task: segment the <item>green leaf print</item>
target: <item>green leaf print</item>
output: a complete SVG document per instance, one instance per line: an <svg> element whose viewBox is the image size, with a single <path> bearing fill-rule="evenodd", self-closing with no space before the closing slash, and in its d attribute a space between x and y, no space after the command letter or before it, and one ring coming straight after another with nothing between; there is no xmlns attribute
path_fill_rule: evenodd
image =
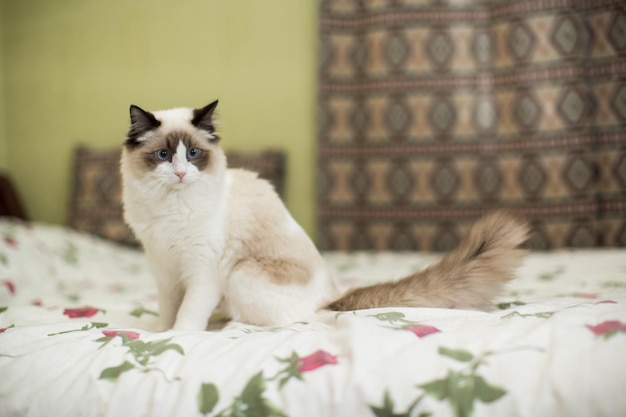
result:
<svg viewBox="0 0 626 417"><path fill-rule="evenodd" d="M351 260L353 259L342 262L342 263L337 265L336 268L337 272L342 273L344 273L348 271L357 267L358 263L354 260Z"/></svg>
<svg viewBox="0 0 626 417"><path fill-rule="evenodd" d="M526 303L521 301L514 301L510 302L504 302L496 304L496 307L501 310L505 310L510 308L514 306L521 306L526 305Z"/></svg>
<svg viewBox="0 0 626 417"><path fill-rule="evenodd" d="M486 403L494 402L506 394L506 390L490 384L485 381L483 377L475 373L475 367L472 367L468 370L458 371L450 370L446 378L433 381L420 386L426 395L430 396L440 401L447 400L450 404L456 417L468 417L472 415L475 401L480 401Z"/></svg>
<svg viewBox="0 0 626 417"><path fill-rule="evenodd" d="M431 416L432 412L420 410L418 415L418 408L425 408L420 403L422 399L428 397L449 403L455 417L469 417L473 414L476 401L487 404L497 401L507 393L505 389L487 382L478 372L479 368L486 364L486 358L491 356L509 353L513 351L530 349L543 352L540 348L526 346L498 351L488 351L475 355L468 351L460 349L452 349L444 347L439 347L439 353L443 356L462 362L461 369L449 369L447 375L443 378L427 382L417 386L423 391L414 401L405 414L399 414L394 411L394 403L390 393L386 390L384 396L383 405L379 407L369 405L370 410L378 417L418 416L423 417Z"/></svg>
<svg viewBox="0 0 626 417"><path fill-rule="evenodd" d="M607 288L615 288L626 289L626 281L606 281L602 283L602 287Z"/></svg>
<svg viewBox="0 0 626 417"><path fill-rule="evenodd" d="M162 373L169 382L169 379L161 369L151 367L151 363L153 358L162 354L167 351L173 351L182 355L186 354L183 349L179 344L170 343L171 338L146 342L137 338L123 337L125 334L116 332L116 336L109 336L97 339L96 342L103 343L102 347L118 336L123 340L122 347L127 347L133 360L132 362L127 360L122 364L116 367L111 368L107 368L108 374L115 374L115 369L121 369L124 372L134 368L143 372L158 371ZM110 378L104 378L101 373L100 379L112 379ZM133 366L128 368L127 363Z"/></svg>
<svg viewBox="0 0 626 417"><path fill-rule="evenodd" d="M294 352L289 356L284 358L279 357L275 358L279 363L285 365L273 376L267 377L260 371L250 378L242 390L241 394L233 399L231 404L220 412L212 413L218 401L219 395L217 387L210 383L203 383L197 395L198 407L199 412L205 415L211 414L215 417L254 417L258 416L279 417L287 416L284 412L264 396L268 382L275 386L277 380L280 391L288 381L293 378L303 380L306 373L315 371L323 367L338 364L337 357L326 351L319 349L307 355L301 356ZM393 402L389 406L390 397L385 407L393 407Z"/></svg>
<svg viewBox="0 0 626 417"><path fill-rule="evenodd" d="M425 392L427 394L436 399L441 401L447 398L449 394L448 385L448 379L439 379L441 380L436 380L426 384L420 386Z"/></svg>
<svg viewBox="0 0 626 417"><path fill-rule="evenodd" d="M386 313L381 313L373 315L368 316L373 317L377 319L378 320L388 322L392 324L396 323L397 322L406 323L405 317L406 317L404 313L398 312L384 312Z"/></svg>
<svg viewBox="0 0 626 417"><path fill-rule="evenodd" d="M126 361L121 364L121 365L114 367L107 368L102 371L99 377L101 379L108 380L114 382L118 379L121 374L137 367L130 362Z"/></svg>
<svg viewBox="0 0 626 417"><path fill-rule="evenodd" d="M48 336L53 336L75 332L87 331L93 329L98 329L103 328L108 326L108 323L98 322L92 322L90 323L85 325L78 329L75 329L63 331L55 333L48 334Z"/></svg>
<svg viewBox="0 0 626 417"><path fill-rule="evenodd" d="M184 354L183 349L179 345L175 344L170 344L169 342L172 338L167 338L169 339L158 340L147 342L138 339L131 341L126 344L131 350L131 353L138 355L146 355L155 356L159 355L168 350L174 350L181 354Z"/></svg>
<svg viewBox="0 0 626 417"><path fill-rule="evenodd" d="M448 398L453 409L455 417L467 417L472 415L475 397L473 376L463 374L463 373L451 371L448 377L448 386L449 394Z"/></svg>
<svg viewBox="0 0 626 417"><path fill-rule="evenodd" d="M497 352L489 351L476 355L464 350L440 347L438 352L442 355L467 364L461 370L450 369L445 378L428 382L419 386L423 390L424 394L437 400L449 402L455 417L469 417L473 414L475 402L491 403L497 401L506 394L506 390L498 386L489 383L478 373L478 369L486 363L485 358L499 354L510 353L511 349ZM521 347L513 350L526 349L531 349L531 347Z"/></svg>
<svg viewBox="0 0 626 417"><path fill-rule="evenodd" d="M241 395L241 401L245 404L252 410L252 409L256 410L260 412L264 407L264 400L262 397L262 395L265 390L265 384L262 373L260 371L251 379L245 387ZM259 415L264 415L262 414L256 414Z"/></svg>
<svg viewBox="0 0 626 417"><path fill-rule="evenodd" d="M155 316L158 316L158 313L152 310L147 309L142 306L140 306L136 308L129 314L132 316L139 318L141 318L142 315L147 314Z"/></svg>
<svg viewBox="0 0 626 417"><path fill-rule="evenodd" d="M561 266L559 266L554 270L550 272L546 272L542 273L538 276L539 280L546 281L551 281L558 277L558 276L563 274L565 272L565 268Z"/></svg>
<svg viewBox="0 0 626 417"><path fill-rule="evenodd" d="M374 407L370 407L374 410L375 408L375 414L379 417L384 417L388 416L393 415L394 405L394 403L390 395L388 390L386 390L384 396L383 404L383 408L377 409Z"/></svg>
<svg viewBox="0 0 626 417"><path fill-rule="evenodd" d="M145 342L143 340L137 339L123 343L124 345L130 348L130 352L138 363L144 366L146 366L153 356L158 356L167 351L172 350L184 356L184 351L181 346L177 344L169 343L171 338L168 339Z"/></svg>
<svg viewBox="0 0 626 417"><path fill-rule="evenodd" d="M398 414L394 413L394 407L395 409L394 403L392 399L388 390L386 390L384 396L383 403L383 407L378 407L370 405L370 410L378 417L401 417L408 416L407 412L403 414Z"/></svg>
<svg viewBox="0 0 626 417"><path fill-rule="evenodd" d="M499 318L504 319L509 319L513 317L520 317L524 318L531 317L542 318L546 319L551 317L557 312L542 312L536 313L522 314L517 311L513 311Z"/></svg>
<svg viewBox="0 0 626 417"><path fill-rule="evenodd" d="M459 361L466 362L472 361L475 357L469 352L464 350L460 350L450 349L444 347L440 347L438 352L442 355L450 357Z"/></svg>
<svg viewBox="0 0 626 417"><path fill-rule="evenodd" d="M475 391L477 396L482 402L489 403L493 402L497 400L506 394L505 390L501 388L487 383L482 376L476 375L474 377L474 383Z"/></svg>
<svg viewBox="0 0 626 417"><path fill-rule="evenodd" d="M202 383L197 399L199 412L206 415L212 412L219 399L217 387L213 384L209 383Z"/></svg>
<svg viewBox="0 0 626 417"><path fill-rule="evenodd" d="M0 307L0 313L3 313L8 310L8 307L4 306L6 307Z"/></svg>
<svg viewBox="0 0 626 417"><path fill-rule="evenodd" d="M71 294L67 294L66 297L69 302L74 303L79 303L80 301L80 295L78 294L73 293Z"/></svg>
<svg viewBox="0 0 626 417"><path fill-rule="evenodd" d="M406 412L400 413L394 411L395 405L393 400L388 390L385 390L383 401L383 407L378 407L369 405L370 410L378 417L407 417L411 416L416 417L430 417L432 413L423 411L416 415L417 407L424 396L419 396L408 408Z"/></svg>
<svg viewBox="0 0 626 417"><path fill-rule="evenodd" d="M259 416L270 417L285 417L286 415L275 405L263 397L266 387L264 378L261 371L251 378L244 388L240 396L235 398L230 407L217 414L218 417L255 417Z"/></svg>
<svg viewBox="0 0 626 417"><path fill-rule="evenodd" d="M76 245L71 242L67 242L65 247L62 252L61 255L65 262L72 265L76 265L78 262L78 249Z"/></svg>

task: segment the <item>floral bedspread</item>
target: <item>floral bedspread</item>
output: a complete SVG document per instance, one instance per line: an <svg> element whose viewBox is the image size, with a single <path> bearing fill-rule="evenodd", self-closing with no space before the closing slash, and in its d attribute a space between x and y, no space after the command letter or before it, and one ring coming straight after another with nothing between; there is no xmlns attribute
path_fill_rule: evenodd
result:
<svg viewBox="0 0 626 417"><path fill-rule="evenodd" d="M302 322L279 328L263 328L230 321L220 330L201 332L154 332L157 310L155 289L142 253L59 227L0 220L0 416L456 416L626 416L626 250L570 251L531 254L508 289L490 311L390 308L341 313L322 312L314 322ZM326 253L330 268L344 286L402 276L437 260L437 254L350 254Z"/></svg>

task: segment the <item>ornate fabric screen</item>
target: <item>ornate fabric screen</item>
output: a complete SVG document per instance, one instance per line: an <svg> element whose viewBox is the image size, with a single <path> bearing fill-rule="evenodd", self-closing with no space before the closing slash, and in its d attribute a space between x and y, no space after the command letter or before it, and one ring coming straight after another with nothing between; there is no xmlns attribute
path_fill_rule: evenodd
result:
<svg viewBox="0 0 626 417"><path fill-rule="evenodd" d="M323 249L347 250L374 249L448 250L456 244L469 224L483 213L499 206L527 216L535 227L530 246L539 250L559 247L626 246L626 8L623 1L521 0L515 1L329 0L320 2L320 28L318 244Z"/></svg>

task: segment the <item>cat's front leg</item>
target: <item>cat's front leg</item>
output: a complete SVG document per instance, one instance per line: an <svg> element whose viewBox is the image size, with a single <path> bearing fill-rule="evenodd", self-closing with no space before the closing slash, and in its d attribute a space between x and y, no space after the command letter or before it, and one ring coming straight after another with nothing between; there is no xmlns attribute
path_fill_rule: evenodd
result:
<svg viewBox="0 0 626 417"><path fill-rule="evenodd" d="M206 275L201 275L185 280L185 288L182 302L178 311L173 329L177 330L198 331L206 329L210 316L219 303L221 296L219 284L210 280Z"/></svg>
<svg viewBox="0 0 626 417"><path fill-rule="evenodd" d="M158 294L158 306L159 314L157 331L161 332L172 329L175 323L177 312L182 301L183 289L174 272L165 265L159 264L158 261L161 258L151 256L148 252L150 261L152 264L152 271L156 279Z"/></svg>
<svg viewBox="0 0 626 417"><path fill-rule="evenodd" d="M158 296L159 312L158 331L166 331L172 328L175 324L177 313L181 304L183 293L181 289L177 284L175 280L171 279L167 280L163 279L158 281Z"/></svg>

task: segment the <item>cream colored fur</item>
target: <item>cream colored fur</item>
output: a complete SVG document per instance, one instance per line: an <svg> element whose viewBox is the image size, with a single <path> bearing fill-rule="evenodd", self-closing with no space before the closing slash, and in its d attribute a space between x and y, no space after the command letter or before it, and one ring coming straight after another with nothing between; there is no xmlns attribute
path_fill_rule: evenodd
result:
<svg viewBox="0 0 626 417"><path fill-rule="evenodd" d="M518 247L526 238L528 231L524 223L506 214L496 213L478 222L464 242L440 262L423 272L399 281L352 291L337 300L338 293L319 253L310 239L289 213L270 184L249 171L229 169L213 125L215 102L201 110L179 109L150 113L131 106L131 128L121 159L125 219L142 243L157 280L161 329L204 330L209 318L221 300L227 314L233 319L260 325L281 325L312 318L321 307L341 310L387 306L418 306L472 308L486 308L505 282L509 280L523 253ZM168 160L158 160L157 151L168 150ZM192 160L187 154L193 147L202 156Z"/></svg>

